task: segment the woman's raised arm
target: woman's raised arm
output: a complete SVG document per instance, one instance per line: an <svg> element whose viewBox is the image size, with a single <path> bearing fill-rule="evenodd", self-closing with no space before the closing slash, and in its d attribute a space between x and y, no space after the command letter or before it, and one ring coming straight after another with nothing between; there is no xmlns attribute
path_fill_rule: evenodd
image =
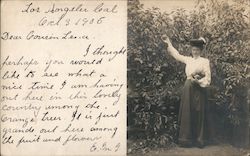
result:
<svg viewBox="0 0 250 156"><path fill-rule="evenodd" d="M167 50L170 54L172 56L177 60L181 62L186 63L186 60L189 58L186 56L184 56L179 53L173 46L168 37L163 38L162 39L167 45Z"/></svg>

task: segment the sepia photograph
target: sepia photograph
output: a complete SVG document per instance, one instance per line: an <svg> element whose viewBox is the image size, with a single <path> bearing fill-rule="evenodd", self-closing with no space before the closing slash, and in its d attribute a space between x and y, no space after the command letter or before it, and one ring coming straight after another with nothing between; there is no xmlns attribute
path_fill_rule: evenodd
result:
<svg viewBox="0 0 250 156"><path fill-rule="evenodd" d="M128 50L127 61L127 155L140 155L189 156L250 156L250 150L250 58L250 16L250 0L244 0L173 0L128 0L127 43Z"/></svg>

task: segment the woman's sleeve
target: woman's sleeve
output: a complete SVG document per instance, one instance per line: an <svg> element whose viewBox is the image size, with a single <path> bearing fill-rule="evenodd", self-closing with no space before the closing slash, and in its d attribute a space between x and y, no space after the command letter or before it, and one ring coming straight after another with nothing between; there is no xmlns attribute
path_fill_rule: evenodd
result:
<svg viewBox="0 0 250 156"><path fill-rule="evenodd" d="M170 53L170 55L171 55L177 60L181 62L186 63L189 57L185 56L184 56L180 54L179 53L172 45L169 45L167 49Z"/></svg>
<svg viewBox="0 0 250 156"><path fill-rule="evenodd" d="M207 58L204 62L204 67L205 77L201 78L203 79L198 80L201 87L208 87L210 85L211 81L211 76L210 63L208 59Z"/></svg>

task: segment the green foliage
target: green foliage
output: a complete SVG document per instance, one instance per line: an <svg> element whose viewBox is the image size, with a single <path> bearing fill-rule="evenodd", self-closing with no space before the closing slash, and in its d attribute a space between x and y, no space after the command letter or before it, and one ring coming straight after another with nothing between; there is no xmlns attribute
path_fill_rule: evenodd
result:
<svg viewBox="0 0 250 156"><path fill-rule="evenodd" d="M147 139L156 144L164 146L176 141L177 131L177 120L180 98L181 88L185 82L184 65L174 60L171 56L167 54L165 46L161 39L162 35L167 34L170 38L175 46L181 54L190 55L190 48L188 41L192 38L196 38L201 36L205 37L208 42L203 55L211 60L212 76L212 85L218 91L213 95L214 101L222 118L222 122L226 121L234 125L239 124L238 115L234 112L240 111L238 104L235 104L232 99L237 91L249 81L249 58L250 52L249 31L249 18L246 16L245 7L237 4L230 5L226 3L217 1L200 1L197 5L197 10L188 13L185 9L177 9L169 14L164 12L157 8L144 9L142 4L137 0L129 0L128 3L128 96L128 126L142 129Z"/></svg>

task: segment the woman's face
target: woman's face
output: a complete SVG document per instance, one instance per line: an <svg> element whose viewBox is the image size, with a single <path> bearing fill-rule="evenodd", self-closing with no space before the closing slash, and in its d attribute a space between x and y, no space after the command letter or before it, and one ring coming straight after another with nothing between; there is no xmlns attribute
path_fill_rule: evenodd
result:
<svg viewBox="0 0 250 156"><path fill-rule="evenodd" d="M193 46L192 45L192 50L191 48L193 58L198 58L200 56L201 50L200 48Z"/></svg>

